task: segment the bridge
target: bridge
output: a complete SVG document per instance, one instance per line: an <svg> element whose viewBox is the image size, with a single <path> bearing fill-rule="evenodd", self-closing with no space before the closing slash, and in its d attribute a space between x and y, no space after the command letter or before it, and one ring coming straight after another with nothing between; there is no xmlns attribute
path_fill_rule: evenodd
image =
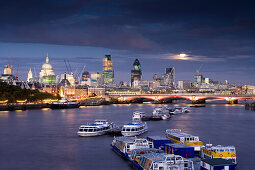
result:
<svg viewBox="0 0 255 170"><path fill-rule="evenodd" d="M170 100L183 99L192 101L194 103L204 103L206 99L216 99L228 101L230 103L235 104L233 103L238 103L239 100L255 100L255 95L226 95L222 94L206 93L181 93L161 94L149 94L129 93L120 93L114 92L116 93L109 93L108 95L109 97L117 99L119 101L124 102L122 101L127 101L139 99L149 99L155 101L166 100Z"/></svg>

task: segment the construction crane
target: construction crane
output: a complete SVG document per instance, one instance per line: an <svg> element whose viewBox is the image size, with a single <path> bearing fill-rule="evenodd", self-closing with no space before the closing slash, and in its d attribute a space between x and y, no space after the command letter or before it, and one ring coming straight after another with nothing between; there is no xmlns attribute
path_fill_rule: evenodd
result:
<svg viewBox="0 0 255 170"><path fill-rule="evenodd" d="M65 65L67 70L68 75L70 73L69 66L68 68L67 62L64 58Z"/></svg>

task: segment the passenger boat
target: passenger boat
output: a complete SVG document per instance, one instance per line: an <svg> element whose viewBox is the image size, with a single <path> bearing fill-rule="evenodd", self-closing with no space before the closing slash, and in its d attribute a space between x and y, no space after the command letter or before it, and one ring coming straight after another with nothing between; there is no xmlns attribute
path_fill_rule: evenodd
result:
<svg viewBox="0 0 255 170"><path fill-rule="evenodd" d="M172 116L168 113L162 113L161 119L162 118L164 120L169 120L171 117Z"/></svg>
<svg viewBox="0 0 255 170"><path fill-rule="evenodd" d="M187 107L176 107L170 111L170 114L177 114L182 113L186 113L190 112Z"/></svg>
<svg viewBox="0 0 255 170"><path fill-rule="evenodd" d="M136 149L153 148L153 143L143 138L129 137L114 137L114 138L111 145L114 150L122 156L126 157L124 158L129 158L130 155L132 150Z"/></svg>
<svg viewBox="0 0 255 170"><path fill-rule="evenodd" d="M221 159L223 158L215 158L213 159L208 158L204 159L201 159L201 163L200 170L235 170L236 168L236 164L229 160Z"/></svg>
<svg viewBox="0 0 255 170"><path fill-rule="evenodd" d="M74 108L78 108L80 106L79 103L80 102L74 101L75 102L69 101L65 98L63 98L57 102L53 102L50 107L52 108L50 109L61 109Z"/></svg>
<svg viewBox="0 0 255 170"><path fill-rule="evenodd" d="M121 132L123 136L137 136L148 131L148 128L146 123L144 122L134 122L132 123L131 123L123 125L122 130Z"/></svg>
<svg viewBox="0 0 255 170"><path fill-rule="evenodd" d="M163 107L156 107L158 108L154 108L152 116L152 120L154 117L154 119L161 120L169 120L171 116L169 110L167 108Z"/></svg>
<svg viewBox="0 0 255 170"><path fill-rule="evenodd" d="M155 153L163 153L163 150L154 148L142 148L138 149L134 149L131 151L130 158L129 156L130 161L134 161L138 162L140 157L144 154Z"/></svg>
<svg viewBox="0 0 255 170"><path fill-rule="evenodd" d="M197 136L192 135L187 133L182 132L180 129L167 129L166 132L166 137L170 139L172 142L177 143L182 143L186 145L194 147L195 152L199 152L202 146L203 146L203 142L199 141L199 137Z"/></svg>
<svg viewBox="0 0 255 170"><path fill-rule="evenodd" d="M106 134L106 133L114 128L113 124L108 122L107 120L95 120L95 122L93 124L81 125L78 132L77 133L78 135L82 137L93 136L97 136Z"/></svg>
<svg viewBox="0 0 255 170"><path fill-rule="evenodd" d="M234 146L221 146L223 145L212 146L212 144L206 144L206 146L202 147L201 150L201 158L220 158L228 160L232 160L231 161L236 164L237 163L236 156L236 150Z"/></svg>
<svg viewBox="0 0 255 170"><path fill-rule="evenodd" d="M136 111L134 113L133 111L132 121L134 122L138 122L144 120L142 119L146 117L144 112Z"/></svg>
<svg viewBox="0 0 255 170"><path fill-rule="evenodd" d="M185 159L182 157L178 155L171 154L157 153L150 153L148 154L143 154L139 159L136 165L138 170L194 170L193 164L192 161Z"/></svg>

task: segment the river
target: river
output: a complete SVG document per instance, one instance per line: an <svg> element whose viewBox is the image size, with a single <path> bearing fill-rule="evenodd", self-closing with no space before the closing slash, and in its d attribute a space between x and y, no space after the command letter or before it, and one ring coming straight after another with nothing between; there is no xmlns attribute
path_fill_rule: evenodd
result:
<svg viewBox="0 0 255 170"><path fill-rule="evenodd" d="M137 111L143 111L150 115L155 105L150 104L134 104L130 105L112 105L63 110L50 110L50 109L36 110L0 112L0 170L40 170L94 170L99 169L120 170L130 170L131 166L111 149L110 145L113 137L109 136L89 137L78 137L76 133L80 125L88 122L92 122L96 119L106 119L117 124L123 124L131 121L132 112ZM200 136L200 139L205 143L209 142L215 145L219 144L224 145L234 145L237 150L237 157L238 164L237 169L242 170L249 170L254 169L255 165L254 157L255 149L253 142L255 138L255 112L245 110L243 105L213 104L209 104L205 107L195 108L190 108L191 112L172 116L171 120L167 121L153 121L147 122L149 131L141 136L164 135L165 130L169 128L179 128L188 133Z"/></svg>

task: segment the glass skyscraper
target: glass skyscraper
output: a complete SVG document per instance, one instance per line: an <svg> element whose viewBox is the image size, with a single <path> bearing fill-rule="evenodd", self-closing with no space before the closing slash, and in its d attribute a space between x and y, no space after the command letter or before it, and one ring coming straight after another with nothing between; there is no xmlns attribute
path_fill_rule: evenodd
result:
<svg viewBox="0 0 255 170"><path fill-rule="evenodd" d="M114 75L113 64L111 59L111 55L105 55L105 57L103 59L103 66L102 81L103 85L113 85L114 83Z"/></svg>
<svg viewBox="0 0 255 170"><path fill-rule="evenodd" d="M142 74L141 67L140 63L138 59L136 59L133 64L133 69L131 71L131 85L132 87L135 80L141 81L142 79Z"/></svg>

